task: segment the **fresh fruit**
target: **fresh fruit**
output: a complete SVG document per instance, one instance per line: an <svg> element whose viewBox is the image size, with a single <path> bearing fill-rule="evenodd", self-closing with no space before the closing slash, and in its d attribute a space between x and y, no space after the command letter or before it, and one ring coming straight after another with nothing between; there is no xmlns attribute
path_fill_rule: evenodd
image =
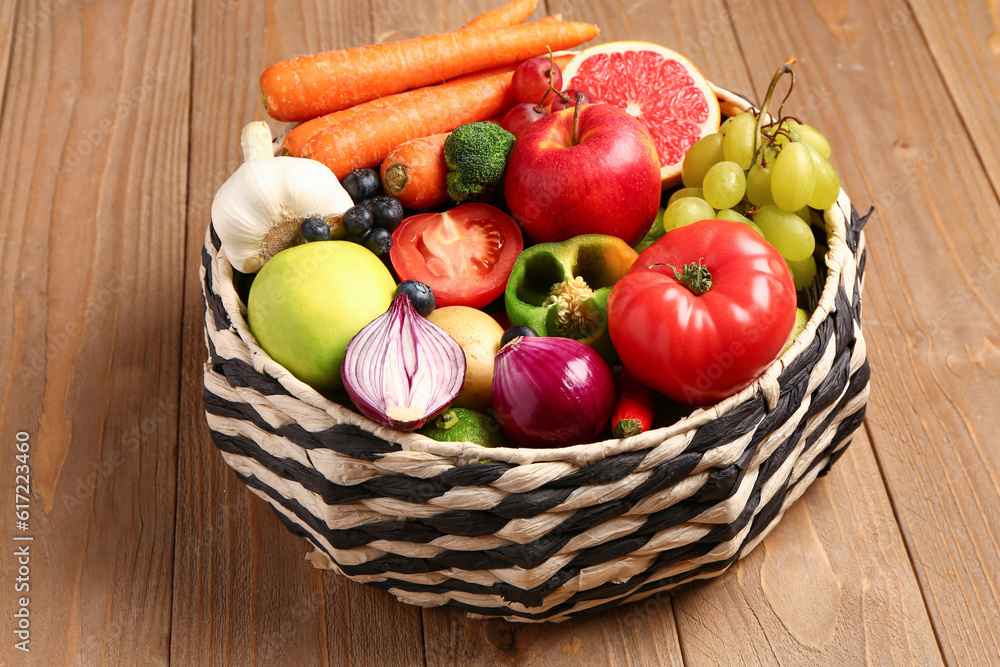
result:
<svg viewBox="0 0 1000 667"><path fill-rule="evenodd" d="M806 206L813 195L816 180L813 159L809 150L802 142L792 142L782 148L775 160L771 178L771 191L775 204L785 211L794 212Z"/></svg>
<svg viewBox="0 0 1000 667"><path fill-rule="evenodd" d="M711 167L725 159L723 146L724 136L719 133L712 133L703 137L693 144L684 157L682 165L682 181L685 188L702 188L704 177Z"/></svg>
<svg viewBox="0 0 1000 667"><path fill-rule="evenodd" d="M454 407L461 407L484 411L490 409L494 366L494 358L499 349L504 330L492 317L480 310L464 306L449 306L435 309L427 318L449 334L464 349L466 361L466 376L460 392L453 403Z"/></svg>
<svg viewBox="0 0 1000 667"><path fill-rule="evenodd" d="M672 186L680 180L682 163L686 152L703 136L719 131L720 106L707 80L688 59L667 48L647 42L624 41L601 44L581 51L563 70L567 87L583 90L596 100L616 105L643 122L652 135L659 156L662 187ZM696 188L700 183L685 183Z"/></svg>
<svg viewBox="0 0 1000 667"><path fill-rule="evenodd" d="M429 316L436 306L436 299L430 287L420 281L414 280L405 280L398 285L395 291L396 295L403 293L408 296L415 310L421 315L425 317Z"/></svg>
<svg viewBox="0 0 1000 667"><path fill-rule="evenodd" d="M371 252L380 257L387 255L393 245L392 234L387 229L380 227L375 227L363 237L363 245Z"/></svg>
<svg viewBox="0 0 1000 667"><path fill-rule="evenodd" d="M803 260L796 261L786 260L794 281L797 290L801 290L811 285L817 274L818 270L817 264L814 256L810 255Z"/></svg>
<svg viewBox="0 0 1000 667"><path fill-rule="evenodd" d="M703 184L703 192L706 202L716 209L728 209L738 204L743 199L746 189L746 179L743 169L735 162L727 160L716 164L706 173Z"/></svg>
<svg viewBox="0 0 1000 667"><path fill-rule="evenodd" d="M471 442L487 447L504 447L509 446L502 434L499 423L490 415L479 411L457 407L448 409L421 429L420 433L434 440L445 442Z"/></svg>
<svg viewBox="0 0 1000 667"><path fill-rule="evenodd" d="M510 327L505 330L500 342L501 347L518 337L525 336L536 336L540 335L531 327L526 325L519 325Z"/></svg>
<svg viewBox="0 0 1000 667"><path fill-rule="evenodd" d="M596 102L591 96L579 90L570 88L560 93L550 104L549 111L553 113L568 108L574 108L579 97L581 104L592 104Z"/></svg>
<svg viewBox="0 0 1000 667"><path fill-rule="evenodd" d="M530 125L544 117L549 113L546 109L536 104L524 103L514 106L506 113L500 122L501 127L509 132L515 137L519 137Z"/></svg>
<svg viewBox="0 0 1000 667"><path fill-rule="evenodd" d="M792 331L782 351L782 353L787 350L798 336L805 328L809 319L809 313L803 309L797 308L796 310L795 323Z"/></svg>
<svg viewBox="0 0 1000 667"><path fill-rule="evenodd" d="M297 246L281 252L264 265L251 285L248 301L248 324L261 347L276 361L305 383L328 395L342 386L341 367L348 343L363 327L386 311L393 299L395 283L388 270L376 256L359 245L343 241L328 241Z"/></svg>
<svg viewBox="0 0 1000 667"><path fill-rule="evenodd" d="M355 202L373 197L379 193L381 185L378 174L375 170L367 168L357 168L352 171L343 178L341 182L344 188Z"/></svg>
<svg viewBox="0 0 1000 667"><path fill-rule="evenodd" d="M561 70L548 55L529 59L523 62L514 70L511 87L515 97L519 102L534 105L544 105L547 97L554 95L551 90L561 91L563 79Z"/></svg>
<svg viewBox="0 0 1000 667"><path fill-rule="evenodd" d="M809 226L796 213L790 213L774 205L767 205L759 208L753 219L762 232L766 240L777 249L786 260L801 261L812 255L815 248L815 238Z"/></svg>
<svg viewBox="0 0 1000 667"><path fill-rule="evenodd" d="M463 305L478 308L485 306L502 294L514 263L523 248L521 233L516 223L504 212L488 204L470 203L443 212L418 214L405 219L393 234L393 243L390 253L392 265L400 278L420 280L431 287L437 299L438 306Z"/></svg>
<svg viewBox="0 0 1000 667"><path fill-rule="evenodd" d="M705 200L694 197L685 197L675 201L667 207L663 216L662 223L665 233L681 227L692 224L700 220L711 219L715 217L715 211Z"/></svg>
<svg viewBox="0 0 1000 667"><path fill-rule="evenodd" d="M362 237L370 231L374 224L374 219L371 212L366 206L356 205L344 212L343 223L349 237Z"/></svg>
<svg viewBox="0 0 1000 667"><path fill-rule="evenodd" d="M374 226L384 228L391 232L397 228L404 218L404 210L402 204L394 197L383 195L378 195L369 200L365 207L371 212Z"/></svg>
<svg viewBox="0 0 1000 667"><path fill-rule="evenodd" d="M796 294L792 278L783 259L772 246L744 224L720 220L706 220L671 231L639 256L629 273L613 287L607 304L611 338L623 364L640 382L680 402L696 405L715 403L745 388L773 361L786 342L795 320Z"/></svg>
<svg viewBox="0 0 1000 667"><path fill-rule="evenodd" d="M742 112L731 118L731 122L727 127L723 140L723 151L725 160L737 163L744 172L750 168L755 146L756 116L750 112Z"/></svg>
<svg viewBox="0 0 1000 667"><path fill-rule="evenodd" d="M562 241L581 234L604 234L616 236L631 246L641 240L657 213L660 197L660 169L653 140L641 122L622 110L607 104L583 106L575 123L576 109L556 112L532 124L517 140L509 157L504 183L504 194L512 215L532 242Z"/></svg>
<svg viewBox="0 0 1000 667"><path fill-rule="evenodd" d="M306 242L310 242L325 241L330 239L331 232L329 224L321 218L317 217L311 217L303 221L301 231L302 235Z"/></svg>

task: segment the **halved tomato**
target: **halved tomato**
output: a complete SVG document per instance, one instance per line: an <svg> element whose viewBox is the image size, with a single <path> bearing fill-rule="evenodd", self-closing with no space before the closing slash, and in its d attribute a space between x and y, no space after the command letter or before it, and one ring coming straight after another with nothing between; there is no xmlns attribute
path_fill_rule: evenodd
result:
<svg viewBox="0 0 1000 667"><path fill-rule="evenodd" d="M437 307L456 305L482 308L502 294L516 259L523 249L523 239L519 228L512 218L496 207L480 203L466 203L444 212L418 214L405 219L393 234L393 242L390 252L391 262L401 280L418 280L430 286L435 295Z"/></svg>

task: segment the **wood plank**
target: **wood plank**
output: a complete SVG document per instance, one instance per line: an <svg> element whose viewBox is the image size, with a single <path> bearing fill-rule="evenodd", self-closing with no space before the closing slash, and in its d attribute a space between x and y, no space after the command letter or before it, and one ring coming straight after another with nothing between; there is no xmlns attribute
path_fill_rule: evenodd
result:
<svg viewBox="0 0 1000 667"><path fill-rule="evenodd" d="M13 48L17 0L0 0L0 83L5 89L11 53Z"/></svg>
<svg viewBox="0 0 1000 667"><path fill-rule="evenodd" d="M1000 70L997 66L997 56L1000 51L1000 13L996 4L959 1L943 3L913 2L903 3L878 24L879 31L885 33L895 31L915 19L934 57L934 64L941 72L943 81L960 119L975 140L974 147L996 192L1000 192L1000 141L997 137L997 128L1000 124Z"/></svg>
<svg viewBox="0 0 1000 667"><path fill-rule="evenodd" d="M747 664L764 665L795 664L824 664L930 665L942 662L924 605L881 481L868 438L862 429L845 455L826 478L820 478L788 512L762 544L726 576L680 589L674 600L687 665Z"/></svg>
<svg viewBox="0 0 1000 667"><path fill-rule="evenodd" d="M187 180L189 77L191 27L189 2L101 0L57 3L25 0L19 6L0 131L4 159L0 168L0 313L0 431L8 448L18 430L30 434L32 474L30 534L30 657L34 664L101 664L137 660L166 665L170 630L179 377L181 342L177 324L181 315L184 215ZM11 648L14 594L0 600L5 655L20 654ZM0 455L0 479L14 481L13 451ZM8 583L14 558L0 559L1 579ZM3 540L11 546L13 525L4 522Z"/></svg>
<svg viewBox="0 0 1000 667"><path fill-rule="evenodd" d="M332 573L318 571L302 558L310 550L306 542L288 532L265 503L253 496L225 464L210 440L201 401L203 363L207 355L203 339L203 306L197 272L213 194L240 162L239 133L246 121L266 118L256 84L260 73L268 64L297 54L369 43L371 33L368 4L284 0L270 4L234 1L223 3L209 1L196 3L191 133L192 141L185 279L183 377L173 627L170 658L177 664L409 665L423 663L423 646L420 609L400 605L387 593L371 590ZM272 128L279 133L285 125L272 121Z"/></svg>
<svg viewBox="0 0 1000 667"><path fill-rule="evenodd" d="M867 340L874 376L868 421L871 439L946 662L953 664L992 664L1000 653L1000 483L1000 450L994 445L1000 422L993 400L998 370L996 334L1000 296L1000 231L994 221L1000 216L996 195L967 131L956 120L958 112L908 6L849 1L837 3L785 3L752 8L732 3L740 24L740 41L759 87L778 59L774 43L801 57L800 78L821 90L837 91L807 112L834 143L834 157L845 185L862 207L873 201L879 211L868 231L869 249L865 317Z"/></svg>

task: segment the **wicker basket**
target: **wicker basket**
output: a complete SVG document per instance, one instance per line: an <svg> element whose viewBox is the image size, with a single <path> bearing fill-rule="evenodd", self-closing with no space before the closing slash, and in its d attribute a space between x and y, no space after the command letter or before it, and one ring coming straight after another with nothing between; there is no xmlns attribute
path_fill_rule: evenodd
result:
<svg viewBox="0 0 1000 667"><path fill-rule="evenodd" d="M845 449L865 414L870 370L861 330L860 301L865 254L861 219L842 190L838 203L823 215L827 236L826 277L814 285L815 310L806 328L789 349L750 387L717 405L699 409L676 423L629 438L556 449L486 449L471 443L443 443L386 428L322 396L292 376L257 345L245 322L245 308L234 285L234 272L210 227L201 264L209 357L205 367L205 405L213 440L240 479L270 504L288 529L313 543L312 562L363 583L389 590L407 604L451 607L475 615L521 621L555 621L600 611L698 579L717 576L753 549L816 477L825 474ZM741 98L716 90L728 114L748 107Z"/></svg>

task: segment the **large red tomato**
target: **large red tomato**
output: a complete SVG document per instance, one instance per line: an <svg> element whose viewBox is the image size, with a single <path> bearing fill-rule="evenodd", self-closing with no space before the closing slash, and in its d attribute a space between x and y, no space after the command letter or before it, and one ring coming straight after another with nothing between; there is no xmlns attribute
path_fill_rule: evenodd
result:
<svg viewBox="0 0 1000 667"><path fill-rule="evenodd" d="M462 305L477 308L487 305L503 293L515 261L523 249L523 239L519 228L511 217L495 207L480 203L467 203L444 212L418 214L405 219L394 232L390 255L391 262L401 280L415 279L429 285L436 296L436 307Z"/></svg>
<svg viewBox="0 0 1000 667"><path fill-rule="evenodd" d="M644 384L677 401L695 405L713 404L745 388L775 359L787 341L795 323L796 293L792 278L783 258L771 245L745 224L722 220L705 220L673 230L639 255L628 274L613 287L606 306L611 340L625 367ZM698 281L710 276L710 284Z"/></svg>

